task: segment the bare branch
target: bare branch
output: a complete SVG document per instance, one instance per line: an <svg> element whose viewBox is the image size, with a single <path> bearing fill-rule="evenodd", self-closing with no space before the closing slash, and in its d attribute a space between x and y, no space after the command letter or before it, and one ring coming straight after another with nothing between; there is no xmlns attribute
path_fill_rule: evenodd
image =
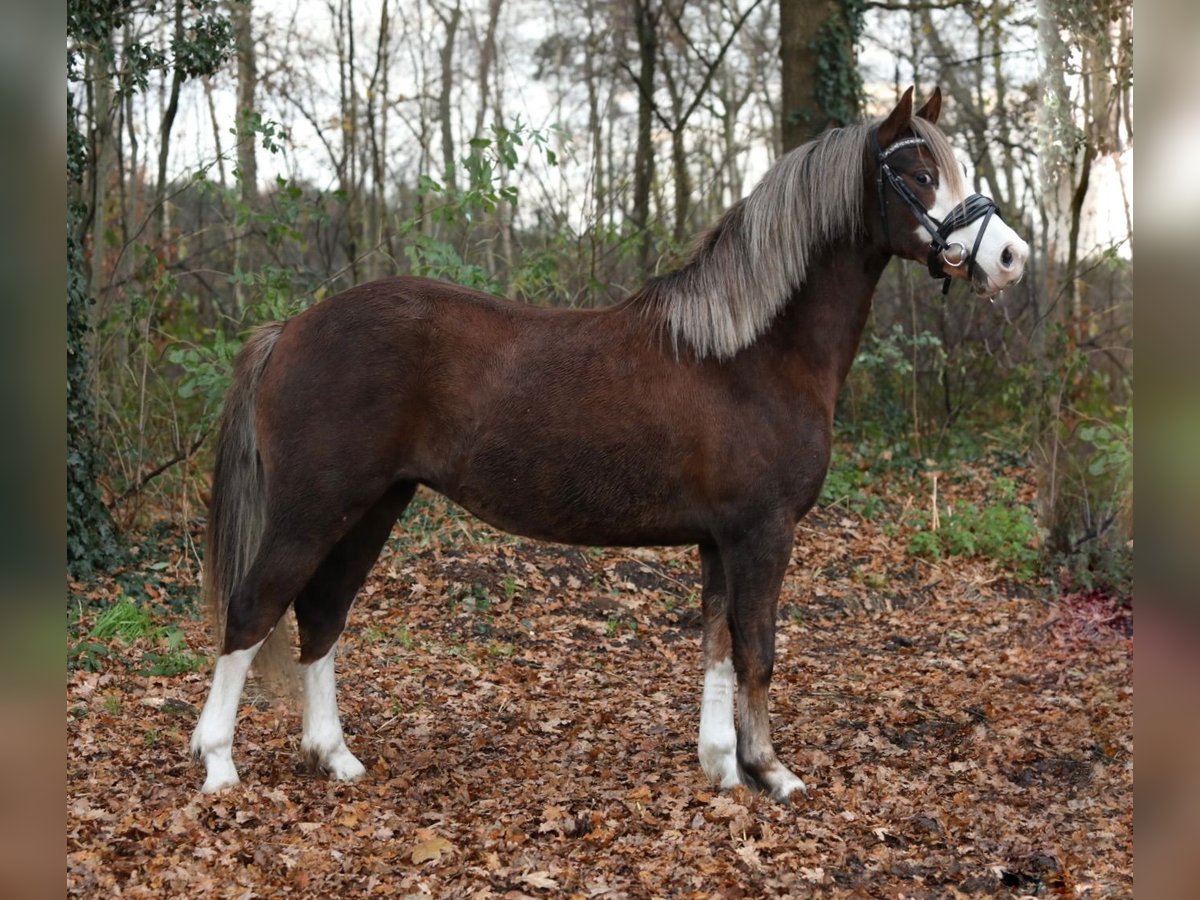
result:
<svg viewBox="0 0 1200 900"><path fill-rule="evenodd" d="M128 487L114 499L114 504L121 504L142 491L150 482L173 466L192 457L203 443L212 429L206 429L198 435L190 446L180 450L170 458L156 466L138 478L136 482Z"/></svg>
<svg viewBox="0 0 1200 900"><path fill-rule="evenodd" d="M949 0L945 3L929 2L878 2L878 0L868 0L863 4L866 9L875 9L885 11L907 12L936 11L942 11L971 6L974 0Z"/></svg>

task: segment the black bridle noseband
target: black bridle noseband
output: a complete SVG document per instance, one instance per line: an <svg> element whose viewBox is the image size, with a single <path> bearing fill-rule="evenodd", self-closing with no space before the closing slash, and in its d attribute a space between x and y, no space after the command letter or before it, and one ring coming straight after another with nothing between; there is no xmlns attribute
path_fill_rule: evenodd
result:
<svg viewBox="0 0 1200 900"><path fill-rule="evenodd" d="M879 173L877 182L880 209L885 237L888 229L888 220L885 185L890 185L914 214L919 222L931 235L927 260L928 271L933 278L944 278L943 294L948 292L951 279L945 272L943 261L955 266L965 265L969 274L975 266L975 258L992 215L999 215L998 207L992 199L979 194L973 194L953 209L947 217L940 221L932 217L913 191L887 163L888 157L899 150L910 147L926 146L927 141L918 137L906 138L893 143L885 149L879 149L877 133L874 137ZM969 254L961 241L949 242L949 235L979 219L983 220ZM958 248L957 261L943 258L954 247Z"/></svg>

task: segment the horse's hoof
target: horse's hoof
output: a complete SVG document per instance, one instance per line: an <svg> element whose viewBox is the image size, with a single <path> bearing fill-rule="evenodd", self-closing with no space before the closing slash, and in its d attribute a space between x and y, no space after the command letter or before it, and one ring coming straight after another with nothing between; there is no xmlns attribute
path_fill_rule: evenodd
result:
<svg viewBox="0 0 1200 900"><path fill-rule="evenodd" d="M785 804L791 804L793 796L800 795L808 798L808 789L804 782L787 768L776 760L768 766L755 771L739 764L739 770L746 784L750 785L773 800Z"/></svg>
<svg viewBox="0 0 1200 900"><path fill-rule="evenodd" d="M322 765L324 769L332 780L339 781L353 781L363 776L367 772L365 767L351 752L344 750L339 753L335 754Z"/></svg>
<svg viewBox="0 0 1200 900"><path fill-rule="evenodd" d="M718 785L723 790L744 783L739 774L735 756L735 746L731 744L727 746L714 745L701 747L699 753L702 770L710 783Z"/></svg>
<svg viewBox="0 0 1200 900"><path fill-rule="evenodd" d="M801 796L805 799L809 798L808 788L802 780L788 772L788 777L784 779L770 791L770 796L775 800L786 805L791 805L795 797Z"/></svg>
<svg viewBox="0 0 1200 900"><path fill-rule="evenodd" d="M310 746L302 746L302 754L310 771L327 774L332 781L352 781L364 776L366 767L343 745L332 750L320 750Z"/></svg>
<svg viewBox="0 0 1200 900"><path fill-rule="evenodd" d="M235 787L240 784L240 780L235 771L232 775L219 773L210 773L201 788L201 794L212 794L217 793L227 788Z"/></svg>

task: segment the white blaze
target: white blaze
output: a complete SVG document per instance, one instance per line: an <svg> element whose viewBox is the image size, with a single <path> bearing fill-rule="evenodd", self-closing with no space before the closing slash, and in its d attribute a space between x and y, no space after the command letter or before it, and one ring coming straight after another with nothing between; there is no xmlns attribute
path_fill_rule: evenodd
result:
<svg viewBox="0 0 1200 900"><path fill-rule="evenodd" d="M988 221L974 261L987 277L987 284L975 286L985 288L984 293L994 294L1021 279L1030 246L996 214L992 214ZM959 205L965 201L966 196L951 189L947 179L943 179L935 191L934 203L929 211L931 218L941 222ZM956 258L951 252L951 260L965 260L973 248L985 219L981 218L949 234L947 238L949 244L962 246L961 254ZM918 224L917 233L923 242L931 242L932 236L924 226ZM947 262L947 274L955 268Z"/></svg>

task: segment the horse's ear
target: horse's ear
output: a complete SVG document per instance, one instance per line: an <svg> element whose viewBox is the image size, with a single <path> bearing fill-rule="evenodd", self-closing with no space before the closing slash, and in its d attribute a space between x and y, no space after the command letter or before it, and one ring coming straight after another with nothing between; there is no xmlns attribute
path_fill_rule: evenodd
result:
<svg viewBox="0 0 1200 900"><path fill-rule="evenodd" d="M877 136L879 147L885 148L895 141L909 124L912 117L912 109L913 87L909 86L896 106L884 121L878 127Z"/></svg>
<svg viewBox="0 0 1200 900"><path fill-rule="evenodd" d="M916 116L925 120L932 124L936 124L939 118L942 104L942 97L940 86L934 88L934 91L922 108L916 112Z"/></svg>

